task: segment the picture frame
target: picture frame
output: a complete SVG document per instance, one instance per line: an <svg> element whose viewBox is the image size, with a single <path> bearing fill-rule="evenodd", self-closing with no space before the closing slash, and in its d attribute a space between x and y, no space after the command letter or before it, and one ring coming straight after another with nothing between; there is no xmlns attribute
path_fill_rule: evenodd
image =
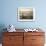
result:
<svg viewBox="0 0 46 46"><path fill-rule="evenodd" d="M17 15L18 13L18 19L17 17L18 21L35 21L35 8L29 7L19 7L18 10Z"/></svg>

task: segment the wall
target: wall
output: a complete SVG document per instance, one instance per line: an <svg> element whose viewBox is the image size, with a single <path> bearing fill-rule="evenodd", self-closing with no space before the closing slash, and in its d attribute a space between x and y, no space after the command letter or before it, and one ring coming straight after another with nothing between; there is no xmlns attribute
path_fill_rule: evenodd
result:
<svg viewBox="0 0 46 46"><path fill-rule="evenodd" d="M45 3L46 5L46 0L0 0L0 31L3 31L1 29L8 26L9 24L13 24L16 28L35 28L40 27L44 29L45 32L46 30L45 31L46 27L46 7ZM17 8L19 7L34 7L36 10L36 20L32 22L18 22L17 19Z"/></svg>
<svg viewBox="0 0 46 46"><path fill-rule="evenodd" d="M46 28L46 7L45 3L46 5L46 0L0 0L1 8L0 23L0 26L2 24L6 26L10 24L12 24L17 28L28 28L31 27L29 28L34 27L32 28L36 27L40 27L38 26L45 28ZM36 9L36 20L33 22L18 22L17 19L17 8L19 7L32 7Z"/></svg>

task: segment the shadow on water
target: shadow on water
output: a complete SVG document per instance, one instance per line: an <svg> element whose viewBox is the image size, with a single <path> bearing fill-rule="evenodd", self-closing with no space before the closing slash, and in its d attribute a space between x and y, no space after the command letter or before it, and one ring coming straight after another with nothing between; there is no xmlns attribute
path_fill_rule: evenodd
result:
<svg viewBox="0 0 46 46"><path fill-rule="evenodd" d="M3 32L6 32L6 26L4 24L0 24L0 43L2 43Z"/></svg>

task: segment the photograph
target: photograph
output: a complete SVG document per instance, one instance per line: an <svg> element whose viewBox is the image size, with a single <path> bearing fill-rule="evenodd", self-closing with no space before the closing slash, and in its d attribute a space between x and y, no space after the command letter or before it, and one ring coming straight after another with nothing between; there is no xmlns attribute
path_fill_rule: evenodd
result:
<svg viewBox="0 0 46 46"><path fill-rule="evenodd" d="M28 7L24 8L26 7L21 7L19 8L18 9L18 21L34 21L35 19L35 8Z"/></svg>

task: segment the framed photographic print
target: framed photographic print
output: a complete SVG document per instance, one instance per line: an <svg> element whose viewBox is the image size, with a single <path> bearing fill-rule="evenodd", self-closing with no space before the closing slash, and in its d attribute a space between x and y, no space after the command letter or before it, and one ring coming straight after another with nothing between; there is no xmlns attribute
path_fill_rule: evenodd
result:
<svg viewBox="0 0 46 46"><path fill-rule="evenodd" d="M19 8L18 9L18 21L34 21L35 19L35 8L27 7L21 7Z"/></svg>

